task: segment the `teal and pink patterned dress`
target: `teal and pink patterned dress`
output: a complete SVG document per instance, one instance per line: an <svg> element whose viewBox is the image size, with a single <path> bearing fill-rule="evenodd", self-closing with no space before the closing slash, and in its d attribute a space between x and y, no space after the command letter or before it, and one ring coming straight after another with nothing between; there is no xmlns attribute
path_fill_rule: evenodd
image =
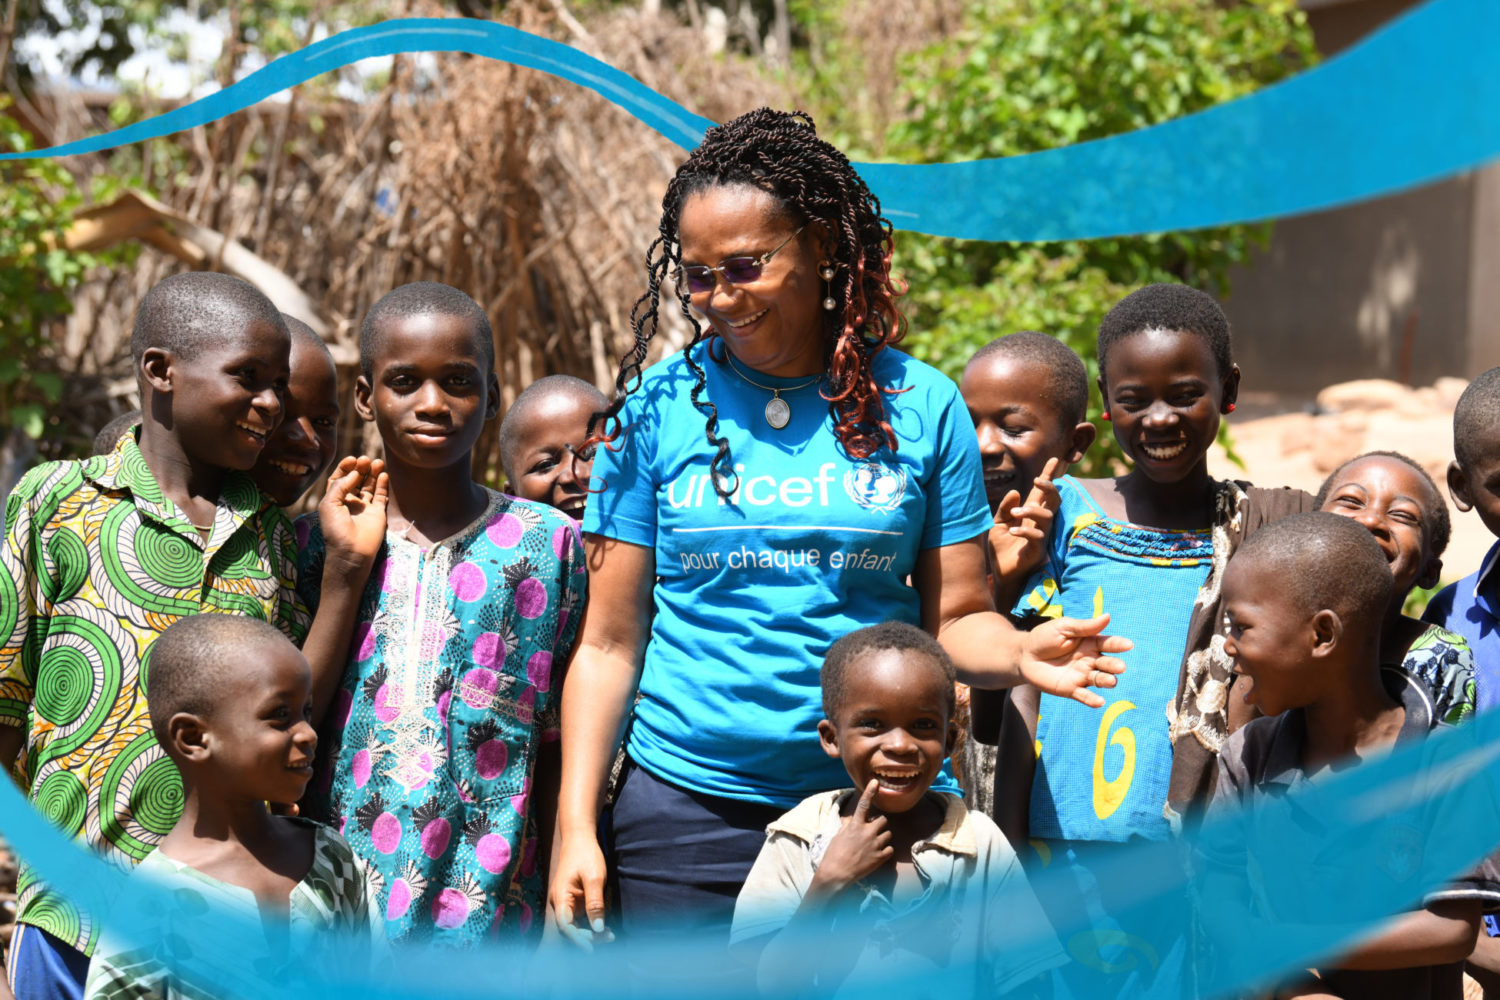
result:
<svg viewBox="0 0 1500 1000"><path fill-rule="evenodd" d="M575 522L551 508L491 492L487 509L474 523L426 550L389 532L360 607L348 666L320 733L318 773L309 792L308 813L335 825L376 875L387 938L466 946L493 936L540 934L545 873L538 869L536 827L530 812L533 767L540 743L556 739L561 676L586 595L585 565ZM316 609L325 547L315 513L297 521L302 595Z"/></svg>

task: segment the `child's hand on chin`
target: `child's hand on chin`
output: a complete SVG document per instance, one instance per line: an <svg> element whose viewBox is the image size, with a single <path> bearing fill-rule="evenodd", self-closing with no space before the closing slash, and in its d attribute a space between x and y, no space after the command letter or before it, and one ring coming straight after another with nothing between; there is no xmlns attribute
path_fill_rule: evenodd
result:
<svg viewBox="0 0 1500 1000"><path fill-rule="evenodd" d="M879 787L879 780L872 778L863 791L851 815L844 822L838 833L831 839L814 875L809 892L821 891L831 895L842 891L881 867L892 858L891 835L886 817L878 813L872 814L873 802Z"/></svg>
<svg viewBox="0 0 1500 1000"><path fill-rule="evenodd" d="M322 532L329 555L337 554L355 565L368 565L378 553L385 536L388 481L383 460L349 456L341 460L330 478L328 489L318 508Z"/></svg>

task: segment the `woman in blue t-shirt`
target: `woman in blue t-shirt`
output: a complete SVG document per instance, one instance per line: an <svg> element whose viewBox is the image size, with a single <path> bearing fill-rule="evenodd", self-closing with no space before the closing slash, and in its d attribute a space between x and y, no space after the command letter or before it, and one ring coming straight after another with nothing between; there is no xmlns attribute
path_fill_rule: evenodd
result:
<svg viewBox="0 0 1500 1000"><path fill-rule="evenodd" d="M994 612L985 582L983 539L990 524L975 434L952 380L895 349L905 330L890 272L893 237L877 201L843 155L818 137L807 116L762 109L710 130L667 187L659 236L648 256L649 289L632 312L637 344L620 365L616 399L606 414L585 523L592 594L562 694L563 765L557 862L550 898L563 934L580 942L606 936L603 896L606 866L597 831L605 784L628 717L628 763L611 818L621 918L632 934L668 926L674 918L727 929L737 892L761 846L766 824L810 794L847 784L842 766L819 746L820 664L832 641L857 628L894 618L923 626L943 641L965 683L994 689L1027 680L1050 692L1099 705L1089 686L1111 687L1125 640L1100 638L1106 619L1060 620L1023 634ZM688 347L642 373L668 278L694 337Z"/></svg>

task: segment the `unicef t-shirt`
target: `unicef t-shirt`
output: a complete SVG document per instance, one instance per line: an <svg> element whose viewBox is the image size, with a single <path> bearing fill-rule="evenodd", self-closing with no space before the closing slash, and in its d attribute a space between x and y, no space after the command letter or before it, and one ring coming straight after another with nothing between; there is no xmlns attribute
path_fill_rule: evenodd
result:
<svg viewBox="0 0 1500 1000"><path fill-rule="evenodd" d="M953 382L934 369L890 348L879 352L873 369L877 385L902 392L881 397L900 446L863 460L850 458L838 441L828 404L815 384L752 373L755 381L781 389L792 415L783 430L771 428L763 413L772 393L749 384L701 345L693 350L708 372L703 398L717 405L720 436L728 440L739 481L730 503L718 498L708 472L715 451L706 438L704 415L690 403L694 377L681 352L650 368L623 408L624 437L596 455L584 530L655 550L655 612L627 747L634 760L658 777L694 791L790 808L811 793L849 784L842 763L821 751L816 731L821 712L820 667L830 644L853 630L893 619L919 625L919 595L907 582L921 550L967 541L985 532L990 522L975 433Z"/></svg>

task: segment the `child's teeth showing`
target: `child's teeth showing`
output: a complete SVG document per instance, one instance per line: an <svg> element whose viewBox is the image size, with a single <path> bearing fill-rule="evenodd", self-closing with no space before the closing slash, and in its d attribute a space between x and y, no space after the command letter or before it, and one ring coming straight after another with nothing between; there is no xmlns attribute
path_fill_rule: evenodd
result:
<svg viewBox="0 0 1500 1000"><path fill-rule="evenodd" d="M280 471L290 476L299 477L305 474L308 470L307 466L273 460L269 464Z"/></svg>
<svg viewBox="0 0 1500 1000"><path fill-rule="evenodd" d="M1147 456L1158 461L1167 461L1178 457L1186 448L1186 442L1181 442L1172 445L1162 446L1142 445L1143 449Z"/></svg>
<svg viewBox="0 0 1500 1000"><path fill-rule="evenodd" d="M266 438L265 432L244 422L237 422L237 426L246 431L258 439L263 440Z"/></svg>
<svg viewBox="0 0 1500 1000"><path fill-rule="evenodd" d="M916 770L876 770L875 774L882 787L899 791L904 790L917 778Z"/></svg>

